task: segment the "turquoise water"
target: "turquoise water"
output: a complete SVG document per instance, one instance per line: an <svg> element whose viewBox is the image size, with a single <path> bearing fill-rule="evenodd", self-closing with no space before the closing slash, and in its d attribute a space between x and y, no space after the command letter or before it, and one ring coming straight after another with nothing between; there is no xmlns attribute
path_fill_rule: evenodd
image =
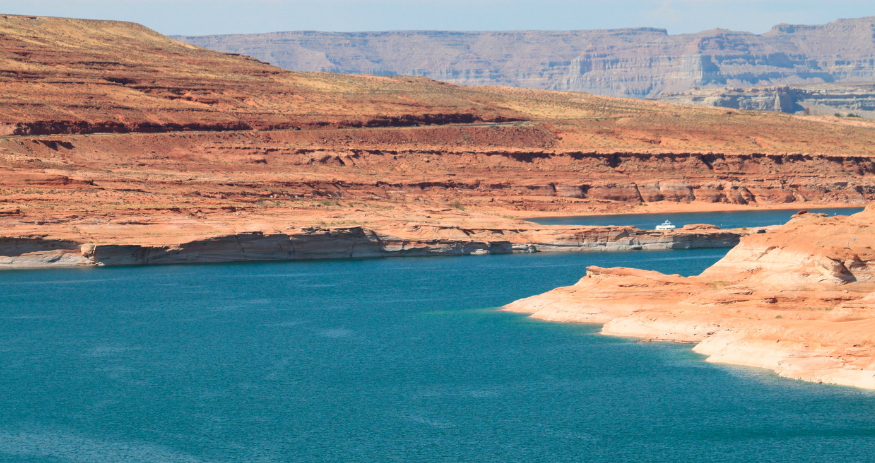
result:
<svg viewBox="0 0 875 463"><path fill-rule="evenodd" d="M780 210L680 213L650 214L628 214L527 219L532 222L545 225L561 225L634 226L640 229L653 229L667 219L679 228L687 224L711 224L726 228L758 227L782 224L787 222L791 216L803 209L819 213L825 213L829 215L849 215L862 211L864 207L852 208L800 208Z"/></svg>
<svg viewBox="0 0 875 463"><path fill-rule="evenodd" d="M393 259L0 272L0 462L483 462L721 462L725 461L858 462L875 460L875 392L785 380L763 370L707 364L686 345L654 344L597 335L598 326L545 323L494 309L516 299L577 281L587 265L640 267L681 274L696 274L724 255L725 249L604 254L512 255L454 258Z"/></svg>

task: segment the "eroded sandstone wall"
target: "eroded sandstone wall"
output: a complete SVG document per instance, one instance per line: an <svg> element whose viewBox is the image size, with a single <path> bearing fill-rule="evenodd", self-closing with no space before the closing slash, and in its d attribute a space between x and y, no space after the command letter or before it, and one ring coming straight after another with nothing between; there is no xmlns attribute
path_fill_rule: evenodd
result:
<svg viewBox="0 0 875 463"><path fill-rule="evenodd" d="M0 206L0 215L29 214L61 207L117 208L119 204L197 210L243 210L271 205L290 207L319 207L319 201L379 201L397 205L484 207L514 211L547 211L559 213L609 212L640 204L685 203L752 205L863 204L875 198L875 164L870 156L830 154L764 154L587 152L562 150L556 134L540 127L460 127L379 130L291 131L232 133L158 134L12 138L0 139L0 165L6 164L0 183Z"/></svg>
<svg viewBox="0 0 875 463"><path fill-rule="evenodd" d="M559 227L508 229L471 229L425 225L411 225L392 234L360 227L326 228L305 228L288 233L252 232L217 236L173 244L125 244L106 239L86 243L69 240L58 240L34 236L0 238L0 268L22 268L178 264L258 261L279 261L351 258L449 256L544 252L604 252L638 250L658 250L729 247L737 245L739 237L749 232L738 230L680 230L668 232L643 231L630 227Z"/></svg>
<svg viewBox="0 0 875 463"><path fill-rule="evenodd" d="M765 233L748 235L722 259L699 276L685 277L635 269L588 267L586 275L577 284L520 300L508 305L507 310L528 313L537 318L561 322L601 323L604 334L645 338L645 340L695 343L694 351L707 355L709 361L768 368L785 377L810 381L875 389L875 238L872 231L875 208L871 207L850 217L803 213L796 215L788 224Z"/></svg>

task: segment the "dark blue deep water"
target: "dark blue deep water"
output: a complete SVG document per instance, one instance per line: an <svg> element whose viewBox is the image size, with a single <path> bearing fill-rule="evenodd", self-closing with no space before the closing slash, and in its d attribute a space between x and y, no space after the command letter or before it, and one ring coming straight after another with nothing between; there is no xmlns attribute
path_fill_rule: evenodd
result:
<svg viewBox="0 0 875 463"><path fill-rule="evenodd" d="M653 229L667 219L679 228L687 224L711 224L726 228L758 227L782 224L787 222L792 216L803 209L818 213L824 213L830 215L849 215L862 211L864 207L846 208L801 208L777 210L706 212L684 213L644 214L627 214L565 217L526 219L532 222L545 225L633 226L642 229Z"/></svg>
<svg viewBox="0 0 875 463"><path fill-rule="evenodd" d="M455 462L875 462L875 392L785 380L763 370L707 364L686 345L654 344L597 335L598 326L545 323L495 309L505 303L577 281L587 265L634 266L681 274L696 274L724 255L725 250L336 261L0 272L0 462Z"/></svg>

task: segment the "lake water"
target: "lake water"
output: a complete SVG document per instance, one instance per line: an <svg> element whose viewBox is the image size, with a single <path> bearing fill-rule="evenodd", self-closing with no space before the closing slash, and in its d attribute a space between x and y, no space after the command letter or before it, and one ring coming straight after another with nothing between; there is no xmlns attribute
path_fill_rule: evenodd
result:
<svg viewBox="0 0 875 463"><path fill-rule="evenodd" d="M627 214L526 219L532 222L544 225L555 225L632 226L642 229L653 229L667 219L679 228L687 224L712 224L724 228L761 227L786 223L792 216L803 209L818 213L824 213L830 215L849 215L862 211L864 207L844 208L804 208L800 207L795 209L712 212L682 213L647 214Z"/></svg>
<svg viewBox="0 0 875 463"><path fill-rule="evenodd" d="M578 281L587 265L639 267L684 274L698 274L727 251L708 249L684 251L359 260L1 272L0 277L0 462L606 462L714 462L737 461L802 462L859 462L875 460L875 392L785 380L763 370L708 364L687 345L655 344L598 335L598 326L545 323L495 309L507 302Z"/></svg>

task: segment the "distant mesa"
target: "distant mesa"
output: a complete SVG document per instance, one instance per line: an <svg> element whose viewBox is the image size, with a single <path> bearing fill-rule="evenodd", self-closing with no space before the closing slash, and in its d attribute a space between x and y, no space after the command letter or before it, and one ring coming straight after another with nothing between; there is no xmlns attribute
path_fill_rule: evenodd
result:
<svg viewBox="0 0 875 463"><path fill-rule="evenodd" d="M745 110L775 111L802 115L847 117L855 118L875 119L875 83L822 83L820 84L767 86L755 87L694 88L688 91L672 93L666 92L660 95L660 100L687 104L694 104Z"/></svg>
<svg viewBox="0 0 875 463"><path fill-rule="evenodd" d="M334 32L295 31L258 34L173 37L179 40L218 51L240 53L290 70L420 76L463 85L501 85L541 89L579 91L602 95L641 98L658 98L667 93L687 92L695 87L746 87L851 82L875 82L875 16L838 20L825 25L810 26L781 24L762 35L718 29L692 34L670 35L663 29L646 28L576 31L503 31L481 32L408 31L342 33ZM779 97L780 103L751 102L751 106L787 111L799 102L793 98ZM709 98L693 95L692 103L719 104L719 99L732 100L733 96ZM747 104L742 95L737 98L741 107Z"/></svg>

